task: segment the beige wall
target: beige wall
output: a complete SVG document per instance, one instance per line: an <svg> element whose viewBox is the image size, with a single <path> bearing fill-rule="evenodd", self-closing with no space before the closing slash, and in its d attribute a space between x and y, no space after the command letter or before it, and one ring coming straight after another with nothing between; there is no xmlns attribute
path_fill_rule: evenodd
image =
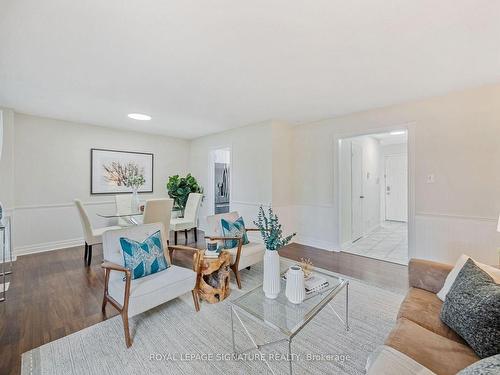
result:
<svg viewBox="0 0 500 375"><path fill-rule="evenodd" d="M415 199L417 219L417 255L452 262L460 252L468 252L490 263L497 261L496 252L500 239L494 225L500 211L500 129L500 84L451 94L445 96L368 111L296 127L293 133L293 146L295 154L294 183L295 188L294 201L297 206L298 230L305 229L305 236L314 237L333 246L338 246L337 224L333 208L334 204L333 164L335 160L333 142L334 136L354 132L378 131L383 128L411 123L415 123ZM305 219L313 216L323 223L320 228L308 224ZM435 184L426 184L427 174L435 174ZM471 223L471 230L464 233L464 220ZM438 221L434 228L428 223Z"/></svg>
<svg viewBox="0 0 500 375"><path fill-rule="evenodd" d="M190 149L190 171L199 181L207 194L200 210L200 227L205 228L205 217L213 213L213 200L211 203L209 166L210 152L215 149L229 147L231 151L231 209L239 212L245 218L248 226L256 216L260 203L266 205L272 202L272 122L268 122L235 129L222 133L199 138L192 141Z"/></svg>
<svg viewBox="0 0 500 375"><path fill-rule="evenodd" d="M13 138L11 142L13 157L9 163L14 175L13 183L14 191L12 205L14 209L14 245L18 254L61 247L73 246L81 241L81 228L73 200L78 197L86 204L91 220L96 227L108 225L114 223L98 217L97 213L115 211L114 199L113 195L90 195L90 148L99 148L154 153L154 194L141 194L141 198L168 196L165 185L169 175L187 173L189 160L189 142L185 140L68 122L15 113L13 117Z"/></svg>
<svg viewBox="0 0 500 375"><path fill-rule="evenodd" d="M3 204L3 208L10 211L14 204L14 167L13 163L14 153L13 143L14 135L14 129L13 122L14 114L12 110L0 108L2 115L3 129L2 150L0 160L0 200Z"/></svg>

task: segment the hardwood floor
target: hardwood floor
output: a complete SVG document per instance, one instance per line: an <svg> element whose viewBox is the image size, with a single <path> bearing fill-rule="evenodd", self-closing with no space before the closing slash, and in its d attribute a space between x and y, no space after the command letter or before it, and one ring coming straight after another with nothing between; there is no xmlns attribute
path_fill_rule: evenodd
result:
<svg viewBox="0 0 500 375"><path fill-rule="evenodd" d="M19 374L21 354L31 349L65 336L102 321L117 314L116 310L108 305L105 314L101 314L101 306L103 290L103 272L100 266L102 259L102 248L96 245L91 267L84 267L83 246L19 257L14 264L14 270L6 302L0 303L0 374ZM296 244L291 244L280 251L280 255L291 259L310 258L315 266L323 268L365 281L381 287L404 292L407 288L408 279L406 266L371 259L345 253L334 253ZM192 258L190 253L175 252L174 263L190 267ZM204 243L200 240L197 247L203 248ZM198 239L204 239L201 234Z"/></svg>

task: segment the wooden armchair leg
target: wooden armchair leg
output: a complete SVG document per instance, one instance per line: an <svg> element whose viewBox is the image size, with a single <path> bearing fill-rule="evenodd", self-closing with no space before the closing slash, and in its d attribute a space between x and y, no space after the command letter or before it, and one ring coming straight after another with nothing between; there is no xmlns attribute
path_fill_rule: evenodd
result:
<svg viewBox="0 0 500 375"><path fill-rule="evenodd" d="M85 262L87 261L88 253L88 245L86 241L85 243L85 247L84 258Z"/></svg>
<svg viewBox="0 0 500 375"><path fill-rule="evenodd" d="M174 231L174 245L177 245L177 231Z"/></svg>
<svg viewBox="0 0 500 375"><path fill-rule="evenodd" d="M194 234L195 244L196 244L198 240L197 237L197 227L195 227L194 230Z"/></svg>
<svg viewBox="0 0 500 375"><path fill-rule="evenodd" d="M129 329L128 315L127 311L123 310L121 313L124 328L125 340L127 348L129 348L132 344Z"/></svg>
<svg viewBox="0 0 500 375"><path fill-rule="evenodd" d="M200 310L199 303L198 293L196 289L193 289L192 292L193 299L196 312L198 312Z"/></svg>
<svg viewBox="0 0 500 375"><path fill-rule="evenodd" d="M238 270L236 264L231 265L231 267L232 270L235 275L237 284L239 289L241 289L241 284L240 275Z"/></svg>

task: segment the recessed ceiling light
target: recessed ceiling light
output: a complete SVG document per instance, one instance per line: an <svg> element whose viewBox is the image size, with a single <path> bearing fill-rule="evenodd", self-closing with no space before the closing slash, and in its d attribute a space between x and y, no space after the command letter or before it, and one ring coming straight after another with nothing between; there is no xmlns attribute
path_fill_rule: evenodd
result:
<svg viewBox="0 0 500 375"><path fill-rule="evenodd" d="M144 114L136 113L130 113L132 114L128 114L128 117L135 120L146 121L148 121L152 119L152 117L148 115Z"/></svg>
<svg viewBox="0 0 500 375"><path fill-rule="evenodd" d="M390 132L390 135L401 135L405 134L405 131L394 131Z"/></svg>

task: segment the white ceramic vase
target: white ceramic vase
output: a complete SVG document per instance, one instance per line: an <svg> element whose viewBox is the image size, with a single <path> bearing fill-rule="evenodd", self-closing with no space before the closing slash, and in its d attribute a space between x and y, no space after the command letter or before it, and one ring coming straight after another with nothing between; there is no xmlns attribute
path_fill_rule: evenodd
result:
<svg viewBox="0 0 500 375"><path fill-rule="evenodd" d="M133 213L138 212L140 203L137 189L133 189L131 200L131 212Z"/></svg>
<svg viewBox="0 0 500 375"><path fill-rule="evenodd" d="M270 250L266 250L264 256L264 271L263 290L265 294L266 298L272 299L276 299L280 292L281 283L280 282L280 260L279 255L277 251Z"/></svg>
<svg viewBox="0 0 500 375"><path fill-rule="evenodd" d="M299 266L291 266L287 272L286 285L285 295L290 302L294 304L298 304L302 303L305 297L304 276L303 269Z"/></svg>

